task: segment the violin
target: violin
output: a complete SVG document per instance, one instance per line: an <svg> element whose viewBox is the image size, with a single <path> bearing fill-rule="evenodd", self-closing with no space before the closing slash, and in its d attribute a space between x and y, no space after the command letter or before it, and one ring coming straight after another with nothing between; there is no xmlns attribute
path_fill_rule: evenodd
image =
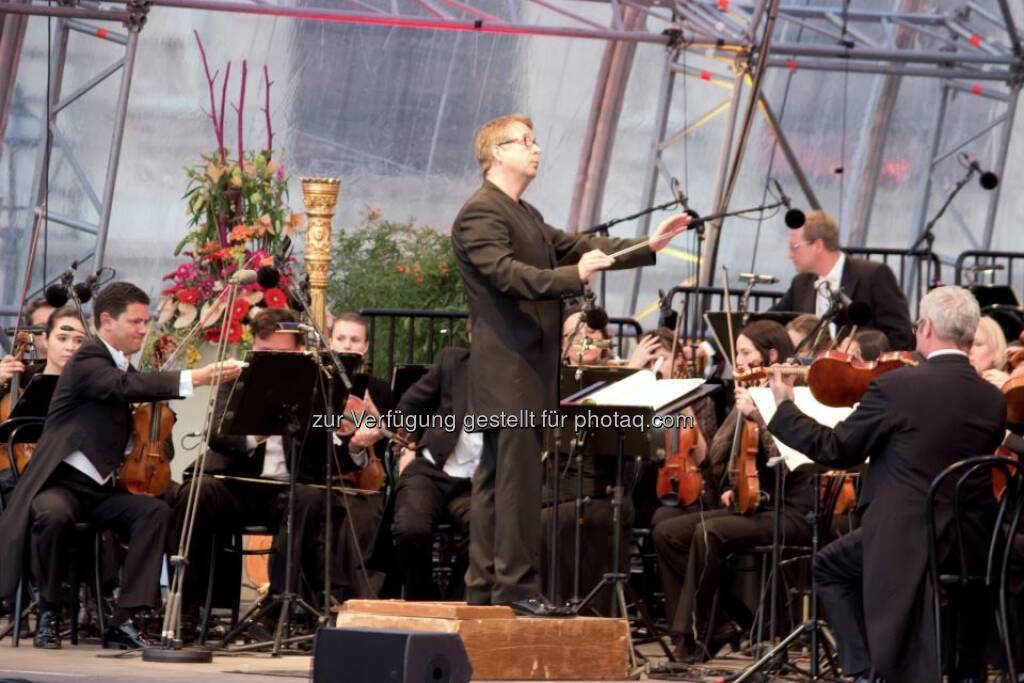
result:
<svg viewBox="0 0 1024 683"><path fill-rule="evenodd" d="M17 400L20 375L15 375L11 378L9 390L0 400L0 423L7 420ZM35 444L22 443L13 445L13 450L16 469L19 474L24 470L32 456L36 447ZM33 340L31 335L25 332L17 332L11 355L18 361L22 361L26 352L32 345ZM0 444L0 471L10 469L10 459L6 444Z"/></svg>
<svg viewBox="0 0 1024 683"><path fill-rule="evenodd" d="M1014 377L1009 379L1002 385L1001 390L1007 402L1007 421L1015 424L1024 423L1024 377Z"/></svg>
<svg viewBox="0 0 1024 683"><path fill-rule="evenodd" d="M384 487L387 481L386 469L372 449L367 448L368 460L366 465L359 469L345 474L344 478L350 482L354 488L371 491L377 491ZM372 401L363 399L350 394L346 401L341 424L337 432L340 438L351 438L357 430L356 414L365 415L369 412L377 412L372 406ZM395 433L383 428L378 429L384 437L397 442L406 447L411 447L411 442Z"/></svg>
<svg viewBox="0 0 1024 683"><path fill-rule="evenodd" d="M813 361L810 366L785 366L778 368L783 375L805 377L812 394L818 402L831 407L850 407L861 399L872 381L882 374L904 367L916 366L917 362L912 353L905 351L883 353L876 361L861 361L842 351L833 350L824 353ZM737 382L747 382L760 381L774 373L774 367L758 367L743 372L737 371L734 376Z"/></svg>
<svg viewBox="0 0 1024 683"><path fill-rule="evenodd" d="M658 472L656 484L656 492L662 504L670 506L690 506L704 493L704 479L695 460L695 455L698 439L697 430L680 426L665 432L665 459Z"/></svg>
<svg viewBox="0 0 1024 683"><path fill-rule="evenodd" d="M138 405L133 412L133 445L132 450L122 463L118 472L119 485L129 493L158 497L166 492L171 482L170 462L172 430L177 418L175 413L165 401Z"/></svg>
<svg viewBox="0 0 1024 683"><path fill-rule="evenodd" d="M850 511L856 505L856 490L853 477L842 470L830 470L823 473L819 478L819 499L827 501L831 496L835 496L833 515L843 515ZM836 480L838 480L838 489L834 488Z"/></svg>

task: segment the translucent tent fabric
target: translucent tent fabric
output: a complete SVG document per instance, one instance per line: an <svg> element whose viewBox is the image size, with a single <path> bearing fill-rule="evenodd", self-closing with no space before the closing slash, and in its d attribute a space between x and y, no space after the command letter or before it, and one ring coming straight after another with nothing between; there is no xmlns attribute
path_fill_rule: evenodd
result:
<svg viewBox="0 0 1024 683"><path fill-rule="evenodd" d="M544 154L541 173L526 195L554 226L566 225L604 43L596 40L392 29L154 7L140 37L105 261L156 296L162 287L160 276L177 265L171 250L185 232L183 168L214 148L207 87L192 29L202 37L213 70L233 62L228 100L237 103L242 58L250 67L244 119L246 147L265 146L263 64L268 65L272 81L271 108L278 157L292 176L292 210L302 211L299 175L333 175L343 180L335 229L354 225L368 208L380 208L385 216L448 229L461 204L481 181L472 153L472 133L481 122L505 112L522 111L532 115ZM881 76L775 69L765 80L765 90L823 207L842 219L846 239L858 160L869 133L869 110ZM47 83L47 29L57 21L34 17L30 19L17 79L17 92L0 159L1 303L17 300L31 225L31 190ZM940 89L937 79L903 78L900 86L865 242L870 246L907 247L914 240ZM663 47L638 45L623 105L601 214L606 219L640 209L665 58ZM734 272L752 269L788 280L792 272L786 257L786 228L779 214L761 221L731 220L724 225L718 261ZM75 103L59 121L69 145L98 192L103 184L117 79ZM727 113L722 112L665 153L665 166L683 182L696 210L710 212ZM630 274L608 275L608 304L613 315L648 313L642 323L652 325L655 294L692 275L694 242L687 235L646 274L636 309L630 303ZM732 203L735 208L761 203L769 170L801 204L807 206L762 117L757 117ZM936 229L936 251L946 259L979 245L988 197L976 184L966 188ZM1021 249L1017 221L1022 212L1020 136L1012 140L992 249ZM679 131L731 96L730 90L696 78L677 80L668 131ZM950 101L942 148L973 135L1005 110L1003 103L960 93ZM36 267L36 284L57 274L71 259L91 249L92 237L50 222ZM73 165L58 148L51 163L50 210L93 221L97 213L74 179ZM122 54L116 46L72 34L64 91L68 93ZM938 166L927 214L932 214L963 170L952 157ZM988 166L997 158L998 127L964 148ZM603 2L560 2L566 9L607 22L608 11ZM729 65L690 51L687 65L728 77ZM524 19L557 24L566 19L534 4L518 4ZM798 36L792 26L779 28L778 38L821 42L822 36ZM227 110L227 145L236 151L235 112ZM903 3L854 2L856 8L893 9ZM509 3L495 1L486 10L506 17ZM637 225L625 223L612 233L631 237ZM960 4L945 0L927 5L949 11ZM661 183L655 201L670 199L668 185Z"/></svg>

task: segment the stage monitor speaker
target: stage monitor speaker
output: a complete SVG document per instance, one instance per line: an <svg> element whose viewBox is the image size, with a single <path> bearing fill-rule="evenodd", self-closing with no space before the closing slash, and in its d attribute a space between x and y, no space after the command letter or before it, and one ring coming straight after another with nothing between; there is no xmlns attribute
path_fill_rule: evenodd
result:
<svg viewBox="0 0 1024 683"><path fill-rule="evenodd" d="M323 628L318 631L314 643L313 683L469 683L472 671L464 645L457 634L424 632L390 629L349 628Z"/></svg>

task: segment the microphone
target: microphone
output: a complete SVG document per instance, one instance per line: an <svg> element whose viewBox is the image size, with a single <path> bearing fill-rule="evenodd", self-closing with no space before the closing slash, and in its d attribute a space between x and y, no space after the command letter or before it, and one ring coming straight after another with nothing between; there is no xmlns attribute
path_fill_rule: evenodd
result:
<svg viewBox="0 0 1024 683"><path fill-rule="evenodd" d="M863 302L854 301L840 288L833 290L829 282L826 281L824 284L832 300L833 304L840 312L845 314L845 319L849 324L861 327L869 323L872 318L872 310L870 306Z"/></svg>
<svg viewBox="0 0 1024 683"><path fill-rule="evenodd" d="M606 328L609 321L609 317L606 310L596 304L596 294L587 284L584 290L582 310L581 311L585 324L590 328L594 330L602 330Z"/></svg>
<svg viewBox="0 0 1024 683"><path fill-rule="evenodd" d="M276 330L280 332L291 332L312 334L314 332L314 328L310 325L298 322L282 322L276 324Z"/></svg>
<svg viewBox="0 0 1024 683"><path fill-rule="evenodd" d="M805 213L801 210L792 208L791 201L789 197L785 194L778 180L773 178L772 180L782 203L787 209L784 218L784 222L789 229L797 229L803 227L806 221Z"/></svg>
<svg viewBox="0 0 1024 683"><path fill-rule="evenodd" d="M44 297L48 305L58 308L62 307L67 304L69 297L68 289L72 286L73 281L79 265L78 259L72 261L67 270L62 273L57 281L47 287L44 293Z"/></svg>
<svg viewBox="0 0 1024 683"><path fill-rule="evenodd" d="M962 161L966 166L979 174L979 183L984 190L991 190L998 186L999 182L999 176L993 172L983 170L977 160L970 153L964 152L960 155Z"/></svg>
<svg viewBox="0 0 1024 683"><path fill-rule="evenodd" d="M273 288L279 286L281 275L281 271L286 261L286 254L288 254L291 248L291 237L286 237L282 243L282 247L279 254L273 254L273 264L260 267L257 273L257 281L259 285L265 289Z"/></svg>
<svg viewBox="0 0 1024 683"><path fill-rule="evenodd" d="M91 300L92 296L98 289L97 284L99 280L99 273L95 273L88 276L85 281L74 285L74 291L80 303L84 304Z"/></svg>
<svg viewBox="0 0 1024 683"><path fill-rule="evenodd" d="M234 272L228 279L229 284L236 285L247 285L258 281L258 273L250 269L241 269Z"/></svg>
<svg viewBox="0 0 1024 683"><path fill-rule="evenodd" d="M673 194L680 206L684 209L684 213L688 215L695 221L700 218L699 213L689 207L688 197L685 193L682 186L678 180L674 176L671 180L671 186Z"/></svg>
<svg viewBox="0 0 1024 683"><path fill-rule="evenodd" d="M775 284L779 281L777 277L765 274L751 273L744 272L739 274L739 278L741 281L765 284Z"/></svg>

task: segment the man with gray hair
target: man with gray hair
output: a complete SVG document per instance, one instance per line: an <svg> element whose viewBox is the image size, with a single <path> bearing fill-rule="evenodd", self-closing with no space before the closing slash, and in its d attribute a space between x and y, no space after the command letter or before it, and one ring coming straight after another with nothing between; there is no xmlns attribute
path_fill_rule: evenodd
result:
<svg viewBox="0 0 1024 683"><path fill-rule="evenodd" d="M973 370L967 356L979 318L978 304L967 290L950 286L933 289L920 302L921 319L914 326L918 351L927 359L919 365L891 371L875 379L851 415L831 429L819 424L795 407L792 386L776 370L770 384L779 408L767 427L779 440L829 468L848 468L871 459L859 493L858 510L862 515L862 527L824 547L814 562L814 580L836 636L842 668L846 676L865 677L871 669L890 682L937 680L932 588L927 578L926 501L930 484L947 466L969 457L992 454L1004 438L1006 403L1002 393ZM964 512L964 536L987 544L992 525L985 527L985 506L973 506ZM961 648L960 672L951 672L951 680L968 680L982 667L983 645ZM936 537L944 539L952 518L948 506L938 507ZM984 638L986 628L961 628L964 637ZM939 545L940 560L953 549Z"/></svg>
<svg viewBox="0 0 1024 683"><path fill-rule="evenodd" d="M825 211L812 211L807 214L805 225L788 233L788 256L798 273L793 279L789 288L771 310L810 313L820 317L828 310L830 303L829 287L833 292L841 290L854 302L870 314L868 321L861 327L881 330L888 339L890 347L895 350L909 350L914 346L907 301L891 269L886 264L847 256L839 247L839 230L834 218Z"/></svg>

